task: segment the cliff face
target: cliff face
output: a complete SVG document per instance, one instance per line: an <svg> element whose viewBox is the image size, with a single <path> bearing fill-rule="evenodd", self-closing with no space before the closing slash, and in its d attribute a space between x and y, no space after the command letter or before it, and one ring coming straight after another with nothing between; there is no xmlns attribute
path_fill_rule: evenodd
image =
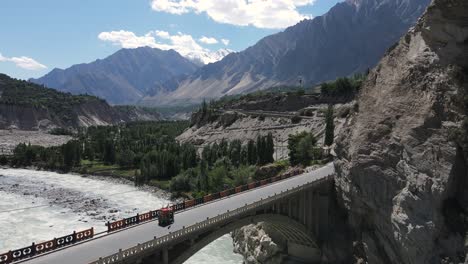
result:
<svg viewBox="0 0 468 264"><path fill-rule="evenodd" d="M370 74L361 91L357 103L359 109L348 118L346 128L337 141L337 166L336 188L341 206L348 211L348 219L354 234L353 247L358 260L370 263L464 263L467 250L465 246L468 214L467 183L467 145L468 69L468 2L464 0L434 0L419 22L386 55Z"/></svg>

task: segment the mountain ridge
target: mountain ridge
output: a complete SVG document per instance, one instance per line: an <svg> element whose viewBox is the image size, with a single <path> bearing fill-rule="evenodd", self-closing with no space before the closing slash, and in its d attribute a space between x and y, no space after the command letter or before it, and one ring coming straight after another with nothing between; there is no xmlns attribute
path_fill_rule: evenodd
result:
<svg viewBox="0 0 468 264"><path fill-rule="evenodd" d="M160 113L133 106L127 107L115 107L111 106L104 100L94 96L84 95L74 95L62 92L33 83L21 80L14 79L4 74L0 74L0 129L41 130L47 130L58 127L62 128L73 129L80 127L84 127L102 125L112 125L124 122L147 120L157 120L161 119Z"/></svg>
<svg viewBox="0 0 468 264"><path fill-rule="evenodd" d="M98 59L89 63L83 63L74 65L66 69L54 69L43 77L36 79L30 79L30 81L50 87L58 90L75 94L88 94L97 96L107 100L114 104L125 104L134 103L155 87L173 77L192 73L199 67L188 59L183 57L174 50L165 51L148 47L143 47L134 49L121 49L113 54L103 59Z"/></svg>
<svg viewBox="0 0 468 264"><path fill-rule="evenodd" d="M191 75L176 80L172 80L165 84L166 91L172 91L162 95L145 97L140 103L147 105L166 103L198 102L204 99L215 98L227 95L250 92L264 89L278 85L298 85L300 80L305 84L310 85L364 71L376 65L387 49L396 42L414 24L430 2L429 0L416 1L402 0L355 0L338 3L328 13L310 20L304 20L276 34L268 36L260 40L254 45L240 52L229 54L220 61L204 66Z"/></svg>

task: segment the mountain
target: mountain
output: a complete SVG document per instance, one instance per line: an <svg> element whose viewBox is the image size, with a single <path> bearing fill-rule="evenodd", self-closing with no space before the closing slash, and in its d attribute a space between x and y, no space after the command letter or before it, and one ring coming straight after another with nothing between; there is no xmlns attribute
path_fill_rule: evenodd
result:
<svg viewBox="0 0 468 264"><path fill-rule="evenodd" d="M213 63L219 61L223 58L234 51L227 49L219 49L219 50L212 52L192 52L185 55L185 57L189 59L196 64L200 66L204 66L206 64Z"/></svg>
<svg viewBox="0 0 468 264"><path fill-rule="evenodd" d="M348 222L352 231L348 241L343 241L343 234L336 235L336 242L352 251L354 263L386 263L393 264L436 263L467 263L468 257L467 241L468 237L468 42L468 0L434 0L416 26L409 31L386 55L370 73L361 90L354 108L345 125L346 129L337 139L335 150L337 157L334 162L336 170L335 185L339 207L345 209ZM339 261L328 259L329 263L349 263L352 261ZM334 245L329 245L330 249L335 249Z"/></svg>
<svg viewBox="0 0 468 264"><path fill-rule="evenodd" d="M38 84L42 84L60 91L69 92L73 94L88 94L97 96L106 100L114 104L127 104L136 102L151 90L154 94L159 92L154 90L159 84L177 76L193 73L198 67L196 64L185 58L173 50L165 51L153 48L145 47L133 49L122 49L107 58L86 64L78 64L64 70L60 69L55 69L39 79L31 79L30 81Z"/></svg>
<svg viewBox="0 0 468 264"><path fill-rule="evenodd" d="M174 91L162 96L148 96L141 102L148 104L175 102L199 101L203 98L210 98L259 90L278 85L297 85L301 79L304 84L310 85L364 71L374 66L382 56L387 48L394 44L416 21L421 15L431 0L349 0L336 5L326 14L310 20L304 20L282 32L266 37L253 46L241 52L229 54L220 61L204 66L190 76L170 81L164 85L167 91Z"/></svg>
<svg viewBox="0 0 468 264"><path fill-rule="evenodd" d="M160 118L159 114L139 107L113 107L108 104L102 99L93 96L85 95L74 95L57 91L53 89L29 82L11 78L4 74L0 74L0 129L6 129L13 128L25 130L47 130L55 127L70 128L86 127L91 126L116 124L122 122L144 120L156 120Z"/></svg>

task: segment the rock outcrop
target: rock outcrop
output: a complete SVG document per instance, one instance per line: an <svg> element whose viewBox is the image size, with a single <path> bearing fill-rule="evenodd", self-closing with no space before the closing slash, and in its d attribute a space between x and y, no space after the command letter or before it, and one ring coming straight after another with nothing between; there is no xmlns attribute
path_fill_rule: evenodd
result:
<svg viewBox="0 0 468 264"><path fill-rule="evenodd" d="M468 127L467 110L468 102L468 0L434 0L420 20L385 56L370 74L361 91L357 102L358 108L347 120L346 128L337 141L336 151L338 158L335 164L337 169L336 190L340 204L348 213L348 221L353 231L353 239L350 243L354 250L357 263L466 263L468 215L467 173L468 147L467 133Z"/></svg>
<svg viewBox="0 0 468 264"><path fill-rule="evenodd" d="M263 228L263 224L261 223L255 225L253 224L245 226L232 232L234 247L234 252L240 254L244 257L244 263L247 264L278 264L282 263L282 253L284 249L280 245L276 244Z"/></svg>

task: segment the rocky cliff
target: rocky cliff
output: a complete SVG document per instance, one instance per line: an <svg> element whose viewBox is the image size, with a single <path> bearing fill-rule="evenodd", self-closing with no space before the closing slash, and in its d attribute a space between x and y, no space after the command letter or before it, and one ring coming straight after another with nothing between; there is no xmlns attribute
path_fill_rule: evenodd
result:
<svg viewBox="0 0 468 264"><path fill-rule="evenodd" d="M348 213L348 221L353 231L353 239L350 243L354 248L357 263L462 263L467 261L468 193L467 169L468 93L468 0L434 0L417 24L390 50L370 74L361 91L357 103L357 111L352 114L338 140L336 150L339 159L335 163L338 173L335 180L339 203Z"/></svg>

